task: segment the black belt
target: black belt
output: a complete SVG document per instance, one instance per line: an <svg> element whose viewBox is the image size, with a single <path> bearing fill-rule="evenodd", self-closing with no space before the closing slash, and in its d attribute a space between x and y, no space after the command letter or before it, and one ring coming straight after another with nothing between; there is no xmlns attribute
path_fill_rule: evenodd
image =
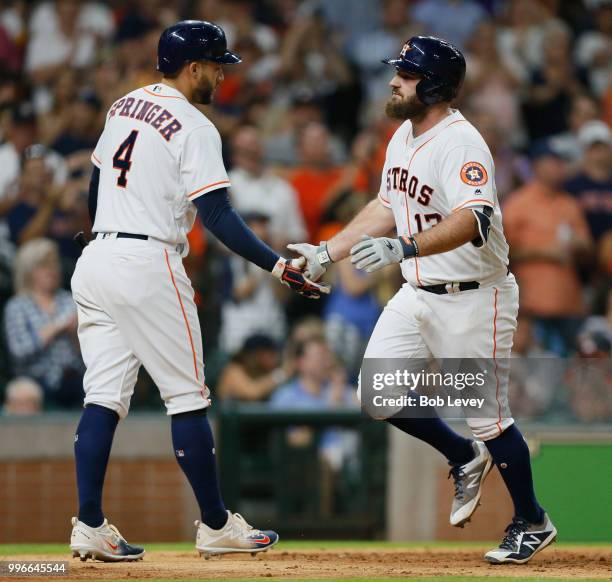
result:
<svg viewBox="0 0 612 582"><path fill-rule="evenodd" d="M443 294L451 294L463 291L478 289L480 287L480 283L476 281L469 281L467 282L451 283L430 285L424 286L419 286L419 289L432 293L440 295Z"/></svg>
<svg viewBox="0 0 612 582"><path fill-rule="evenodd" d="M143 240L148 240L148 235L135 234L122 232L118 232L116 235L116 238L125 238ZM96 233L96 238L98 234L102 234L102 238L106 238L103 236L106 234L111 234L109 233Z"/></svg>

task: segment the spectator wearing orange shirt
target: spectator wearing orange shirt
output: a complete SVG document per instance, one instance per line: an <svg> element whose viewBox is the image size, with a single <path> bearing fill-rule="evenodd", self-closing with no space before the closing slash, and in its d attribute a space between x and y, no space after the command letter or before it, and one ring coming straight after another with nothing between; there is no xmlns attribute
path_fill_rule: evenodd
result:
<svg viewBox="0 0 612 582"><path fill-rule="evenodd" d="M330 146L330 134L325 125L314 121L306 126L299 138L298 146L300 157L300 164L289 175L289 179L297 192L309 238L311 242L319 242L319 234L323 225L325 211L344 193L351 190L367 191L367 181L357 164L350 163L344 166L334 165Z"/></svg>
<svg viewBox="0 0 612 582"><path fill-rule="evenodd" d="M504 210L504 228L509 245L513 270L519 282L522 310L532 316L542 332L545 346L563 355L574 347L575 336L584 312L581 286L576 267L577 261L589 251L592 241L584 214L575 199L560 189L566 174L566 162L553 150L548 142L542 142L533 153L533 180L510 195Z"/></svg>

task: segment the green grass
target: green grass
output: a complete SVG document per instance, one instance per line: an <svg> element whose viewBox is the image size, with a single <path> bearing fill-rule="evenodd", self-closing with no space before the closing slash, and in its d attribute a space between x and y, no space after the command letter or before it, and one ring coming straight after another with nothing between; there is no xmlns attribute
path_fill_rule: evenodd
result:
<svg viewBox="0 0 612 582"><path fill-rule="evenodd" d="M379 550L406 549L477 549L495 545L496 541L464 542L397 542L375 541L345 541L335 540L315 541L281 540L277 550L312 550L333 549L337 550L346 549ZM0 544L0 556L36 554L41 555L68 554L68 544L44 544ZM190 542L182 542L178 543L143 543L147 551L188 552L194 552L194 544ZM567 542L559 542L554 547L601 547L612 548L612 542L597 542L589 543Z"/></svg>

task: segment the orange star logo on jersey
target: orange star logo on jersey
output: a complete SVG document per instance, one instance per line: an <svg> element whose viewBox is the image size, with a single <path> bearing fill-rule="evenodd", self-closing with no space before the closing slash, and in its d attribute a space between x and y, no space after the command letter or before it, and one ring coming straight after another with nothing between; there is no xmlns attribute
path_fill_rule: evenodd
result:
<svg viewBox="0 0 612 582"><path fill-rule="evenodd" d="M461 167L460 176L462 181L471 186L480 186L486 184L488 180L488 175L486 170L483 165L477 162L468 162Z"/></svg>

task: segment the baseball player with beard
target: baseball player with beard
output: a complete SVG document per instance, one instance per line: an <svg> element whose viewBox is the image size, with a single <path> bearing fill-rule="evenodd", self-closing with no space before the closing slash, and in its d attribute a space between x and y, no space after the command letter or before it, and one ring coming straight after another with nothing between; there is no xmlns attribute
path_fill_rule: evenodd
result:
<svg viewBox="0 0 612 582"><path fill-rule="evenodd" d="M537 500L534 491L528 446L507 409L508 367L518 309L518 289L514 276L508 271L508 253L494 181L494 166L491 154L479 132L449 103L457 96L465 75L465 60L459 49L438 38L416 36L405 43L398 58L384 60L397 70L390 83L392 94L385 111L391 118L403 120L388 145L378 198L370 202L339 234L319 246L304 244L288 245L307 260L306 274L316 282L330 264L349 256L355 267L368 273L398 262L406 281L381 314L366 350L365 358L488 358L494 362L496 371L495 394L490 394L483 417L466 419L475 439L461 437L439 418L401 418L399 413L385 419L395 427L430 444L448 459L456 488L449 523L463 528L479 505L483 483L493 464L497 465L513 501L516 513L500 545L484 556L491 563L524 563L555 540L556 529ZM395 228L398 238L387 237Z"/></svg>
<svg viewBox="0 0 612 582"><path fill-rule="evenodd" d="M162 82L135 90L114 102L107 115L105 127L92 156L94 167L90 188L90 210L95 238L83 251L72 280L72 292L78 307L78 336L87 370L84 378L85 407L74 438L79 505L78 517L74 517L70 546L74 556L110 561L140 560L145 551L128 543L103 515L101 501L104 478L117 421L127 415L139 368L143 364L157 385L171 419L173 447L178 462L193 490L201 510L201 521L197 521L196 549L206 556L225 553L265 551L279 541L276 532L255 530L238 514L226 510L218 488L213 438L206 414L210 401L204 375L202 340L192 285L181 262L188 251L187 238L198 210L204 225L232 250L264 269L298 292L312 299L329 290L304 278L302 258L295 263L280 257L253 234L229 204L227 188L231 186L221 157L221 140L217 129L194 104L208 104L223 78L223 66L241 62L239 57L227 50L224 30L212 23L200 21L182 21L163 31L158 46L158 69L163 75Z"/></svg>

